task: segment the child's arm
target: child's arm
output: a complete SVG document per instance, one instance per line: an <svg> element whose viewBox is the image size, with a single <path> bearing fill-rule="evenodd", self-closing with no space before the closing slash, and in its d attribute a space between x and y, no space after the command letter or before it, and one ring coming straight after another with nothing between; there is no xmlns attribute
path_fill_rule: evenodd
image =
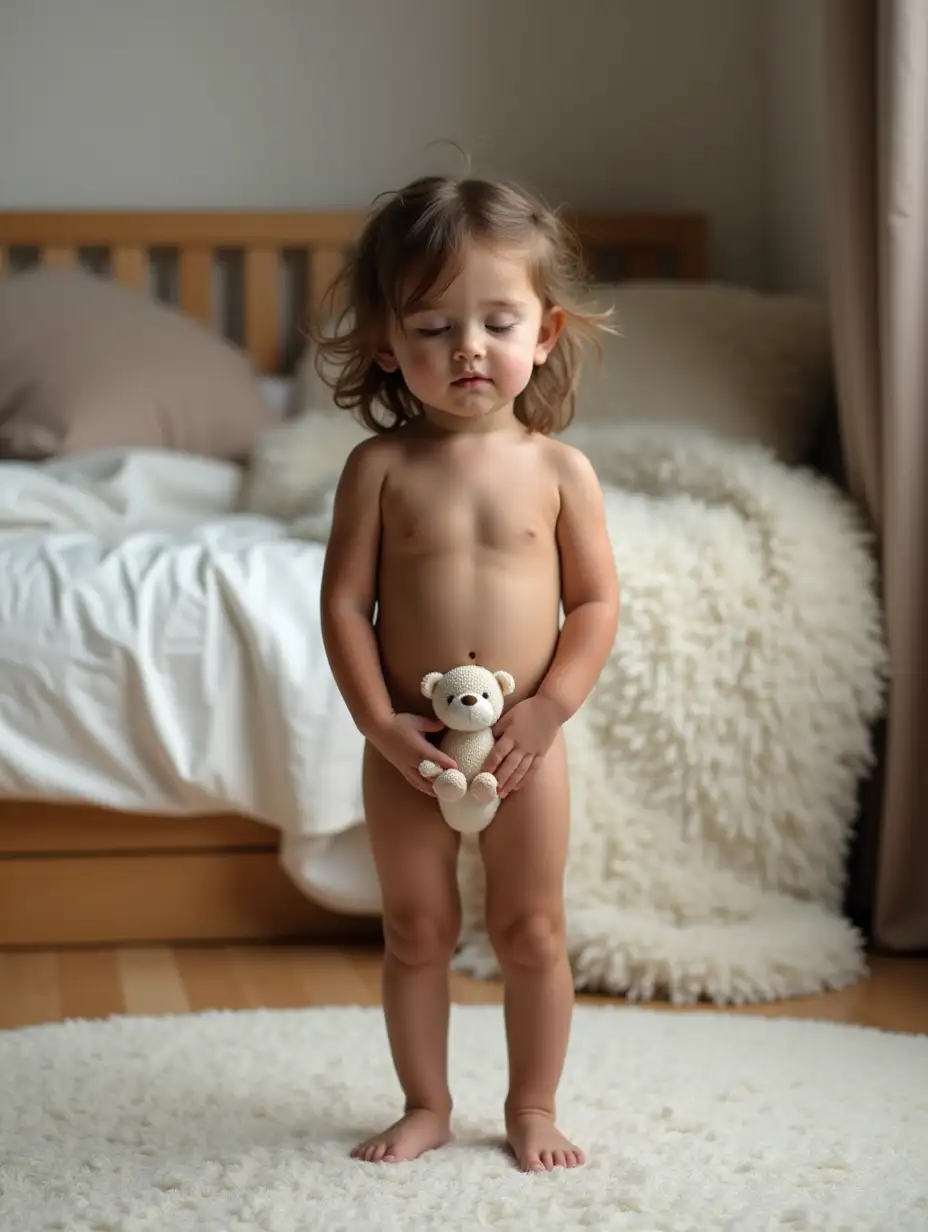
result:
<svg viewBox="0 0 928 1232"><path fill-rule="evenodd" d="M384 681L372 622L376 601L376 580L381 527L380 502L386 467L384 454L370 442L353 449L344 467L335 494L331 531L327 547L321 585L321 620L323 641L334 679L358 729L365 736L392 717L393 709Z"/></svg>
<svg viewBox="0 0 928 1232"><path fill-rule="evenodd" d="M483 769L495 775L502 797L520 788L553 741L560 727L578 710L593 687L613 647L618 628L619 584L606 524L602 494L593 468L586 456L570 448L558 453L560 511L556 530L562 574L562 601L565 617L554 658L536 693L506 712L494 729L496 743Z"/></svg>
<svg viewBox="0 0 928 1232"><path fill-rule="evenodd" d="M561 504L557 532L562 578L562 601L565 617L555 657L536 694L554 703L565 721L579 709L594 686L612 650L617 635L620 603L619 583L606 523L602 493L592 464L582 452L566 449L559 459Z"/></svg>
<svg viewBox="0 0 928 1232"><path fill-rule="evenodd" d="M434 795L431 785L419 775L417 767L426 758L443 768L455 768L456 763L430 744L422 733L443 729L438 719L396 714L385 684L373 625L381 531L381 495L387 468L387 450L377 442L366 442L353 450L343 469L335 495L332 523L321 583L321 621L324 646L335 682L359 731L418 789Z"/></svg>

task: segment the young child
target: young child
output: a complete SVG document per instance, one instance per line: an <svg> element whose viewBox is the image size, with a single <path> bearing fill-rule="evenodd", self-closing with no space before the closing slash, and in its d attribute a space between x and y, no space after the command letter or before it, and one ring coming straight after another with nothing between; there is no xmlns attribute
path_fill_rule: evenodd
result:
<svg viewBox="0 0 928 1232"><path fill-rule="evenodd" d="M385 941L383 1001L390 1047L406 1104L401 1119L351 1152L365 1161L408 1161L449 1141L452 1100L448 1085L449 969L461 925L456 873L460 837L443 820L432 787L417 769L426 757L446 769L456 764L434 747L441 727L419 687L424 675L470 662L512 674L517 685L495 730L496 744L485 766L498 780L503 802L479 841L486 874L486 926L503 974L510 1083L505 1108L506 1139L521 1169L536 1172L582 1164L584 1155L555 1126L555 1099L567 1048L574 989L565 946L563 887L569 830L569 786L562 726L589 694L615 641L620 593L598 483L586 456L550 438L570 420L581 336L598 328L601 318L581 312L573 300L573 249L557 218L516 189L485 182L434 177L415 182L374 209L341 283L347 308L334 337L320 338L319 372L337 365L336 404L355 409L374 434L351 453L339 482L322 586L323 633L333 675L364 738L363 787L367 823L382 894Z"/></svg>

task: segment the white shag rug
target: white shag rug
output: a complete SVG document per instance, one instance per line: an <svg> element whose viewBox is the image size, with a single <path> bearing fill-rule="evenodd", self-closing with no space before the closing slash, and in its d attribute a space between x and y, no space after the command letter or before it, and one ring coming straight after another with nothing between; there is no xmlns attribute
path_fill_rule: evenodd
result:
<svg viewBox="0 0 928 1232"><path fill-rule="evenodd" d="M585 1168L541 1176L521 1175L501 1148L500 1129L507 1068L499 1007L454 1006L450 1065L457 1103L455 1145L406 1165L364 1165L347 1157L352 1143L393 1117L399 1102L379 1008L336 1008L64 1023L0 1034L0 1228L14 1232L327 1232L505 1229L768 1232L924 1232L928 1219L928 1039L819 1023L697 1012L666 1013L623 1007L578 1007L561 1096L561 1124L591 1156Z"/></svg>

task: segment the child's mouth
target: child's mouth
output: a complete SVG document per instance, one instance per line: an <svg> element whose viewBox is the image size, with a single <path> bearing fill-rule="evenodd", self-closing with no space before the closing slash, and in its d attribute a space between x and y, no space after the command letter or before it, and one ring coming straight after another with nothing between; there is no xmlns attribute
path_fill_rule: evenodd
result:
<svg viewBox="0 0 928 1232"><path fill-rule="evenodd" d="M488 382L488 378L481 375L474 374L456 379L453 383L455 386L465 388L472 388Z"/></svg>

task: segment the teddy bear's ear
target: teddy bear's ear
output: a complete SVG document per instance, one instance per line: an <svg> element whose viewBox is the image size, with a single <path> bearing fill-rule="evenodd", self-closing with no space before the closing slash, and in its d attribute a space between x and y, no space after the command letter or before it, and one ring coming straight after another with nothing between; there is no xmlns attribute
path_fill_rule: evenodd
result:
<svg viewBox="0 0 928 1232"><path fill-rule="evenodd" d="M513 677L508 673L503 671L499 671L493 674L504 696L511 694L515 688L515 683Z"/></svg>
<svg viewBox="0 0 928 1232"><path fill-rule="evenodd" d="M442 678L442 674L438 672L430 672L423 679L420 686L423 696L430 699L432 698L436 687Z"/></svg>

